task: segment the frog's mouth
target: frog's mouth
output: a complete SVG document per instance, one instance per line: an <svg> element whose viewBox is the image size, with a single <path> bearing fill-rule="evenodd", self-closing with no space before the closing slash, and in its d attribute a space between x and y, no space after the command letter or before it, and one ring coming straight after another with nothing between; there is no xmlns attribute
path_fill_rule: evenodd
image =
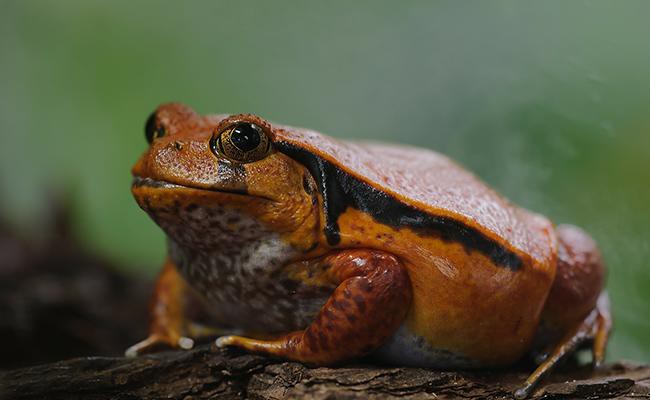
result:
<svg viewBox="0 0 650 400"><path fill-rule="evenodd" d="M187 189L227 194L244 196L257 198L269 201L275 201L272 199L262 195L255 194L254 196L244 189L213 187L206 187L188 186L155 179L147 177L134 176L132 183L132 188L147 187L147 188L174 189Z"/></svg>

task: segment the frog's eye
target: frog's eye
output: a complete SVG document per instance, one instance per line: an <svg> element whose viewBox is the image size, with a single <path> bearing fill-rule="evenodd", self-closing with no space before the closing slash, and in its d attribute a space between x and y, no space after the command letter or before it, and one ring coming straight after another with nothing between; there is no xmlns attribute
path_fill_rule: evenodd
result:
<svg viewBox="0 0 650 400"><path fill-rule="evenodd" d="M246 122L240 122L231 126L220 132L215 133L211 141L211 147L213 152L217 155L221 155L232 161L247 163L257 161L265 157L270 152L271 146L270 140L261 127L255 124Z"/></svg>
<svg viewBox="0 0 650 400"><path fill-rule="evenodd" d="M164 127L156 123L156 114L154 111L147 119L145 125L145 135L148 143L151 144L155 138L159 138L164 136L166 132Z"/></svg>

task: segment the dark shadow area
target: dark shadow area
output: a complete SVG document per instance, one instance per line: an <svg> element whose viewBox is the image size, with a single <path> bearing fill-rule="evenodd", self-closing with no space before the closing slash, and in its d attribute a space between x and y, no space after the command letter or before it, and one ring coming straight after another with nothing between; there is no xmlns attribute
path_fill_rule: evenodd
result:
<svg viewBox="0 0 650 400"><path fill-rule="evenodd" d="M0 369L7 369L79 356L97 355L120 356L126 347L145 336L147 325L146 311L151 284L136 277L127 277L117 272L116 266L85 250L70 232L67 207L53 207L50 227L40 235L40 240L32 240L21 237L0 221L0 342L2 346Z"/></svg>

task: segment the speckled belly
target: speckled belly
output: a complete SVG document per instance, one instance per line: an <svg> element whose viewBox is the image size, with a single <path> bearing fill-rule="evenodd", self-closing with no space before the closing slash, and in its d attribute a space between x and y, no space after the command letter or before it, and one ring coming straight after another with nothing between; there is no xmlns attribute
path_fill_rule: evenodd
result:
<svg viewBox="0 0 650 400"><path fill-rule="evenodd" d="M305 328L314 318L334 288L310 286L289 278L284 271L286 265L299 254L275 232L269 229L256 219L225 205L215 204L209 207L186 207L176 209L173 217L168 218L163 212L154 213L154 218L167 234L169 255L185 279L205 300L208 312L219 325L254 334L283 333Z"/></svg>
<svg viewBox="0 0 650 400"><path fill-rule="evenodd" d="M316 316L331 294L331 289L304 285L286 278L278 280L266 276L260 279L248 281L226 280L217 285L205 281L193 282L193 286L201 293L208 303L209 311L220 325L252 333L285 333L306 328Z"/></svg>
<svg viewBox="0 0 650 400"><path fill-rule="evenodd" d="M254 253L263 252L264 256L258 254L250 257L239 255L233 257L233 253L196 253L173 257L180 251L169 251L186 280L206 301L208 312L219 325L252 334L264 334L285 333L305 328L316 316L333 291L333 286L312 286L289 278L284 270L281 258L288 254L288 250L280 243L265 242ZM260 266L252 266L246 259L264 260ZM277 256L268 256L272 253Z"/></svg>

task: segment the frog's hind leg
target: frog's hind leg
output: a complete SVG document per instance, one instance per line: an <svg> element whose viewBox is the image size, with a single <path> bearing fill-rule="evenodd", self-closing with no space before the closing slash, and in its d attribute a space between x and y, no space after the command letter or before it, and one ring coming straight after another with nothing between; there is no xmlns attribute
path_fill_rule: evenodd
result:
<svg viewBox="0 0 650 400"><path fill-rule="evenodd" d="M595 242L579 228L567 225L560 225L556 230L558 241L558 256L557 273L543 311L539 339L543 342L551 344L550 351L543 352L540 358L541 364L526 381L524 386L516 392L516 398L524 398L531 392L534 386L566 356L574 352L579 345L589 341L593 343L592 350L594 365L599 365L604 359L605 349L611 325L608 295L603 291L604 267Z"/></svg>
<svg viewBox="0 0 650 400"><path fill-rule="evenodd" d="M408 275L401 262L391 255L373 250L356 249L343 251L332 256L325 257L322 262L330 266L327 272L332 282L338 285L333 293L314 320L305 330L287 334L275 340L260 340L235 336L220 337L216 342L219 347L234 346L257 352L284 357L290 359L311 364L329 365L369 354L376 349L394 333L403 321L408 311L411 300L411 287Z"/></svg>
<svg viewBox="0 0 650 400"><path fill-rule="evenodd" d="M545 377L562 359L571 354L582 344L591 341L592 343L592 350L593 364L597 366L603 363L606 344L611 326L611 319L609 307L609 300L606 292L603 292L599 298L597 306L578 326L567 333L553 349L553 350L546 355L544 360L538 367L528 378L522 387L515 391L515 398L520 399L527 398L539 381Z"/></svg>

